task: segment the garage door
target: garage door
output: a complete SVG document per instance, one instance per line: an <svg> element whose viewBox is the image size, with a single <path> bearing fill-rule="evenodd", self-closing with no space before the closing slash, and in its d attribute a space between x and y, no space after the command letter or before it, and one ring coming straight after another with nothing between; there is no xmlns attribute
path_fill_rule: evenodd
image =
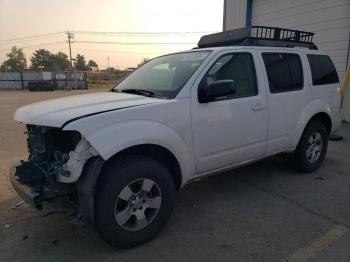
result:
<svg viewBox="0 0 350 262"><path fill-rule="evenodd" d="M293 1L289 0L253 0L252 17L252 25L263 25L289 28L315 32L314 42L316 43L320 50L324 50L330 54L335 64L341 78L346 68L349 44L350 22L350 0L297 0Z"/></svg>

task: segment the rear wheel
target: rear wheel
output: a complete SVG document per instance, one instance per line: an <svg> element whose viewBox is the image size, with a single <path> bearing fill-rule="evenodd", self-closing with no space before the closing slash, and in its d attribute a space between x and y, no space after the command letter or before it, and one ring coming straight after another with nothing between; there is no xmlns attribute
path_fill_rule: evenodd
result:
<svg viewBox="0 0 350 262"><path fill-rule="evenodd" d="M152 239L162 230L169 218L174 205L175 197L175 186L171 175L167 169L160 163L150 158L141 156L130 156L118 160L108 166L104 176L98 186L95 214L97 230L104 239L113 246L124 248L129 248L140 245Z"/></svg>
<svg viewBox="0 0 350 262"><path fill-rule="evenodd" d="M311 121L306 128L304 132L294 153L293 160L296 167L299 171L306 172L311 172L319 168L323 161L327 150L328 142L328 137L329 135L325 126L321 122L317 121Z"/></svg>

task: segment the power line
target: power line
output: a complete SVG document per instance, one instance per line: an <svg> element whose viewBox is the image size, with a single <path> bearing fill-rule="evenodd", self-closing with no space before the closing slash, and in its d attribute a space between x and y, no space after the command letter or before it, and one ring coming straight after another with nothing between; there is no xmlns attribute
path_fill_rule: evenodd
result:
<svg viewBox="0 0 350 262"><path fill-rule="evenodd" d="M8 42L20 40L25 39L36 38L46 36L61 34L65 33L63 32L56 32L54 33L50 33L38 35L35 35L23 37L10 39L4 40L0 40L0 42Z"/></svg>
<svg viewBox="0 0 350 262"><path fill-rule="evenodd" d="M59 41L57 42L43 43L35 45L28 46L22 47L19 48L21 49L26 49L34 47L43 46L54 45L66 43L65 41ZM4 49L0 50L0 52L8 51L12 49L10 48L6 48L8 49Z"/></svg>
<svg viewBox="0 0 350 262"><path fill-rule="evenodd" d="M118 42L100 41L75 41L75 43L79 43L96 44L105 44L124 45L183 45L196 44L192 42L186 42L188 43L182 42L183 43L179 42Z"/></svg>
<svg viewBox="0 0 350 262"><path fill-rule="evenodd" d="M162 52L131 52L123 51L113 50L109 50L93 49L86 49L72 48L72 50L79 51L90 51L95 52L110 53L127 54L159 54L157 55L164 53Z"/></svg>
<svg viewBox="0 0 350 262"><path fill-rule="evenodd" d="M209 34L214 32L205 31L189 32L112 32L92 31L72 31L73 33L78 34L97 35L106 35L115 36L113 35L120 36L163 36L180 35L180 36L184 35L203 34Z"/></svg>
<svg viewBox="0 0 350 262"><path fill-rule="evenodd" d="M109 42L89 41L76 41L73 43L78 43L97 44L105 44L124 45L178 45L195 44L193 43L182 43L176 42L172 43L166 42L167 43L157 42L147 42L143 43L139 42ZM42 43L38 44L21 47L19 48L26 49L36 47L47 46L56 45L66 43L66 41L58 41L56 42ZM0 50L0 52L3 52L11 50L10 46L9 48L3 49ZM147 54L151 54L152 53L145 52L143 53ZM98 51L96 50L90 50L93 51ZM139 52L142 54L143 52Z"/></svg>
<svg viewBox="0 0 350 262"><path fill-rule="evenodd" d="M18 43L28 42L32 42L39 41L46 39L51 39L59 37L62 37L62 35L52 35L54 36L39 37L41 38L31 39L27 39L19 40L15 41L15 44L11 43L9 43L3 42L5 43L0 43L0 45L18 45Z"/></svg>
<svg viewBox="0 0 350 262"><path fill-rule="evenodd" d="M95 35L109 35L113 36L116 35L120 36L124 35L129 36L163 36L180 35L203 34L214 33L212 32L207 31L177 32L113 32L93 31L70 31L70 33L82 34ZM61 31L62 32L57 32L28 36L16 38L3 40L0 40L0 43L7 42L9 42L21 40L35 38L41 38L41 37L57 35L67 33L69 32L65 32Z"/></svg>
<svg viewBox="0 0 350 262"><path fill-rule="evenodd" d="M109 36L111 37L124 36L128 36L151 37L167 37L176 36L181 37L201 34L207 34L212 32L199 31L195 32L196 31L190 32L114 32L92 31L70 31L66 32L60 31L62 32L58 32L43 34L28 36L4 40L0 40L0 45L5 45L14 43L38 41L45 39L48 39L62 36L65 32L67 35L73 35L73 33L84 35ZM147 43L131 43L126 42L125 44L135 44L133 45L142 44L149 44ZM124 44L122 41L114 44ZM170 43L169 44L182 44L180 43ZM154 44L158 44L158 43L153 43ZM164 43L160 43L159 44L162 44ZM188 43L191 44L193 43Z"/></svg>

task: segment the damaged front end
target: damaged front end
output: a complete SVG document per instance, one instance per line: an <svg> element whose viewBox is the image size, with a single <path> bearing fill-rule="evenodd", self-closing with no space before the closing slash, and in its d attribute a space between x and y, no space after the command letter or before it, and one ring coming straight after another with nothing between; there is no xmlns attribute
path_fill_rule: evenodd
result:
<svg viewBox="0 0 350 262"><path fill-rule="evenodd" d="M85 163L90 158L98 154L90 145L87 141L83 139L79 133L75 131L64 131L58 128L27 125L27 140L29 156L27 161L22 161L13 164L10 170L10 177L13 187L22 198L37 208L42 208L43 201L48 201L65 196L72 199L77 198L77 191L76 182L81 174Z"/></svg>

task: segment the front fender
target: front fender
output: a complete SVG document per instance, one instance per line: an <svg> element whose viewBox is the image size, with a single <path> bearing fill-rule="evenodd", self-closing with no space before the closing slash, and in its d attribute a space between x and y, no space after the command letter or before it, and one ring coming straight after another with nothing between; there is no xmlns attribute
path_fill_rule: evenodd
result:
<svg viewBox="0 0 350 262"><path fill-rule="evenodd" d="M307 124L314 115L318 113L326 113L330 118L332 122L332 113L329 104L321 100L314 100L305 107L300 116L297 122L297 124L295 130L294 135L291 140L289 145L291 148L295 148L298 144L304 130Z"/></svg>
<svg viewBox="0 0 350 262"><path fill-rule="evenodd" d="M194 166L192 165L190 149L186 145L183 139L172 129L159 122L153 121L135 120L117 123L97 129L92 132L88 132L83 129L78 128L78 125L68 125L63 129L68 130L74 130L79 131L84 138L88 141L103 159L107 160L118 152L133 146L145 144L152 144L161 146L172 152L178 161L181 169L183 185L190 177L190 175L194 173Z"/></svg>

